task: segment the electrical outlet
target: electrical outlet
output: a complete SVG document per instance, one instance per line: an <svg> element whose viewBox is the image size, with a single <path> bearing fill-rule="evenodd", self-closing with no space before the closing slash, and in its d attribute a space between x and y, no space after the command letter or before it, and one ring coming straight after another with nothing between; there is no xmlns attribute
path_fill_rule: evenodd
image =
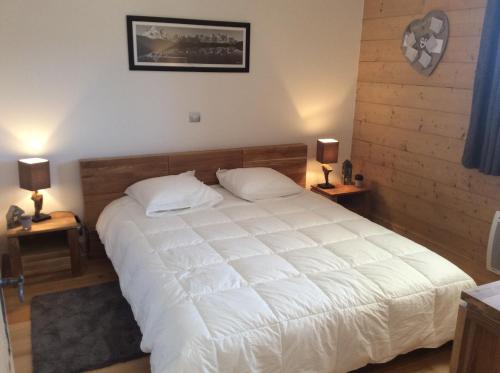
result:
<svg viewBox="0 0 500 373"><path fill-rule="evenodd" d="M200 112L189 112L189 123L197 123L201 122L201 116Z"/></svg>

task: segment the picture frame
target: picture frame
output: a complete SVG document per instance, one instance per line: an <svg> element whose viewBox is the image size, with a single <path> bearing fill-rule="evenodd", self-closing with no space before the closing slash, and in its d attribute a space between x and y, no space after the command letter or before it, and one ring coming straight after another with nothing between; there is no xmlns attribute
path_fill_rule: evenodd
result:
<svg viewBox="0 0 500 373"><path fill-rule="evenodd" d="M248 73L250 65L250 23L173 18L137 16L130 15L126 16L127 24L129 70L168 71L215 72L235 72Z"/></svg>

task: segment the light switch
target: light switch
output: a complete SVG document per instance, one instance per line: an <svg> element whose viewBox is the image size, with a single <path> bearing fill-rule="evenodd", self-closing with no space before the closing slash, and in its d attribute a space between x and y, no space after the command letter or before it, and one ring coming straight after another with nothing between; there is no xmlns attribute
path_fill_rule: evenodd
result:
<svg viewBox="0 0 500 373"><path fill-rule="evenodd" d="M201 122L201 116L200 112L189 112L189 122L192 123L197 123Z"/></svg>

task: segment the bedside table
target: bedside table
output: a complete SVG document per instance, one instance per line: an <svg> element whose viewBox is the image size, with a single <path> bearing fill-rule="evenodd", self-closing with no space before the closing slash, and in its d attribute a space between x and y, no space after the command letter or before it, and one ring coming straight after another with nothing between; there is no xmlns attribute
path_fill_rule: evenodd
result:
<svg viewBox="0 0 500 373"><path fill-rule="evenodd" d="M32 224L31 230L23 230L21 226L7 230L8 248L8 252L10 257L12 276L18 276L23 274L23 267L21 249L21 238L29 237L33 240L41 239L39 236L54 232L60 232L65 233L67 245L69 249L71 262L71 271L74 277L81 274L80 249L78 239L78 231L79 225L73 213L69 212L54 212L50 214L52 219Z"/></svg>
<svg viewBox="0 0 500 373"><path fill-rule="evenodd" d="M481 372L500 372L500 368L498 359L500 351L500 281L498 281L462 291L457 320L456 325L456 329L450 366L450 372L454 373Z"/></svg>
<svg viewBox="0 0 500 373"><path fill-rule="evenodd" d="M364 187L357 187L353 185L344 185L340 184L335 186L335 188L329 189L322 189L316 186L311 186L311 191L321 195L331 200L336 202L354 212L366 218L370 218L370 208L369 189Z"/></svg>

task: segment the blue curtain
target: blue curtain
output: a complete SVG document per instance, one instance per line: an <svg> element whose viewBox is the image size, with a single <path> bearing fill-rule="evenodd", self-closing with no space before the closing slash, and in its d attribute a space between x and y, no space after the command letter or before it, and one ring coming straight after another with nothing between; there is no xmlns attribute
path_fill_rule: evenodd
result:
<svg viewBox="0 0 500 373"><path fill-rule="evenodd" d="M500 175L500 0L488 0L482 34L474 87L474 91L470 125L462 161L465 167L478 169L485 174Z"/></svg>

